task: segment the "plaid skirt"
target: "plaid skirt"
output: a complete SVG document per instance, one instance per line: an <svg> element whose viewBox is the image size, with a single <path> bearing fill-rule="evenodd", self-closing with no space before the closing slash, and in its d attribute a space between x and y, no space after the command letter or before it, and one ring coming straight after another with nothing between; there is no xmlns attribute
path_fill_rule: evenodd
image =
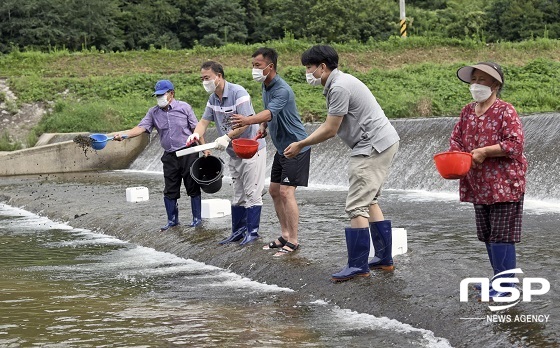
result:
<svg viewBox="0 0 560 348"><path fill-rule="evenodd" d="M523 207L523 196L519 202L505 202L486 205L475 204L474 206L478 240L487 243L519 243L521 238Z"/></svg>

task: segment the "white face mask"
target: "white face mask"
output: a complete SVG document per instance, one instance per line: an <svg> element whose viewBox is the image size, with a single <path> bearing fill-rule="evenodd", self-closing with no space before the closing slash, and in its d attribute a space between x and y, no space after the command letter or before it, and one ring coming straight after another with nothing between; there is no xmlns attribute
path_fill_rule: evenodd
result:
<svg viewBox="0 0 560 348"><path fill-rule="evenodd" d="M313 73L306 73L306 79L307 83L313 86L317 86L321 85L321 80L323 73L320 74L322 75L318 78L315 77L314 74L319 68L318 66Z"/></svg>
<svg viewBox="0 0 560 348"><path fill-rule="evenodd" d="M165 95L159 96L157 98L157 105L161 108L165 108L168 104L167 97L167 93L163 94Z"/></svg>
<svg viewBox="0 0 560 348"><path fill-rule="evenodd" d="M487 86L479 84L471 84L470 87L470 91L473 98L476 102L483 102L487 100L491 96L492 92L491 88Z"/></svg>
<svg viewBox="0 0 560 348"><path fill-rule="evenodd" d="M204 80L202 84L207 93L211 94L211 93L215 92L217 85L215 84L215 80Z"/></svg>
<svg viewBox="0 0 560 348"><path fill-rule="evenodd" d="M261 83L265 81L268 75L264 75L264 69L253 68L252 71L252 75L254 80Z"/></svg>

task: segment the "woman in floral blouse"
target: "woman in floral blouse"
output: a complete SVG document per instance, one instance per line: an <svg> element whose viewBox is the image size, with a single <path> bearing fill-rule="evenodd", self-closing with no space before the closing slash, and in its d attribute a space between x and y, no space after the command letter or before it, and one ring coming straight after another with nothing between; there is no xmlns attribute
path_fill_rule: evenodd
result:
<svg viewBox="0 0 560 348"><path fill-rule="evenodd" d="M453 131L450 140L450 151L470 152L473 156L472 168L466 176L460 180L460 201L474 203L478 239L485 243L491 265L495 276L502 272L516 269L515 243L520 243L521 236L523 205L526 182L527 161L523 153L524 137L521 121L514 107L510 104L498 98L504 83L504 77L500 65L490 62L483 62L475 65L462 67L456 72L459 80L470 84L470 89L474 102L468 104L461 111L460 118ZM490 288L490 298L510 295L508 291ZM515 273L507 272L494 278L505 278L514 277ZM515 286L504 279L502 286L507 287Z"/></svg>

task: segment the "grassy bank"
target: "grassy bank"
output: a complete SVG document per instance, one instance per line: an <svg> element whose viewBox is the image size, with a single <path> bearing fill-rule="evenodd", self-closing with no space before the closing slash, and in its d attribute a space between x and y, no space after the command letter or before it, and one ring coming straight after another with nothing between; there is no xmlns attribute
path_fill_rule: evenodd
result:
<svg viewBox="0 0 560 348"><path fill-rule="evenodd" d="M34 131L36 135L46 132L70 132L81 131L104 132L131 127L137 124L154 101L151 95L155 81L164 78L172 80L176 86L176 97L190 103L200 117L208 96L200 85L199 68L205 60L216 60L224 65L228 81L243 85L252 96L256 112L262 109L260 85L251 79L251 54L259 45L229 45L221 48L198 47L183 51L157 50L112 53L86 51L73 53L65 51L42 52L16 52L0 57L0 78L6 78L11 89L18 97L18 103L54 101L54 111L46 116ZM434 40L412 37L405 40L394 38L388 41L368 44L347 44L335 46L339 53L341 70L354 74L368 85L390 118L429 116L454 116L470 99L468 86L458 81L454 74L460 66L485 60L496 61L504 67L506 82L502 97L513 104L521 114L560 110L560 41L543 39L518 43L504 43L489 45L480 42L453 40ZM306 85L303 67L299 60L301 54L311 43L290 39L266 44L280 51L279 73L293 87L303 119L308 122L321 121L325 114L325 103L320 88Z"/></svg>

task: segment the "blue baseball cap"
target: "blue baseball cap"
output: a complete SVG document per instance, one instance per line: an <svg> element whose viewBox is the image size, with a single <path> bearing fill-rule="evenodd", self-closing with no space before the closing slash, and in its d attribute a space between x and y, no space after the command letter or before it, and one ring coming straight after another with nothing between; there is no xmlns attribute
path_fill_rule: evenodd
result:
<svg viewBox="0 0 560 348"><path fill-rule="evenodd" d="M154 96L157 95L162 95L171 90L174 90L174 87L170 80L159 80L155 85L155 90L153 94Z"/></svg>

